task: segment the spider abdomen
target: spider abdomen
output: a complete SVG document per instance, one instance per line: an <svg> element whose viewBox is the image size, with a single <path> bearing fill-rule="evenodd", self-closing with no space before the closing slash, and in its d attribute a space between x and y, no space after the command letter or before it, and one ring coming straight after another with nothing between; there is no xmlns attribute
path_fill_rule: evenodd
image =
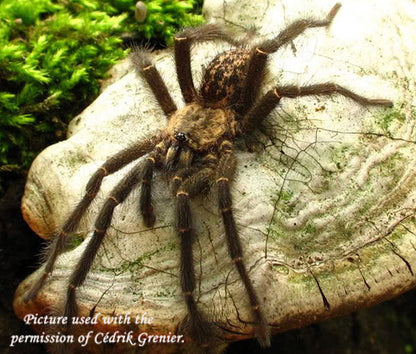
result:
<svg viewBox="0 0 416 354"><path fill-rule="evenodd" d="M243 49L237 49L224 52L216 56L210 63L206 69L200 90L200 95L203 100L203 104L209 107L218 108L229 107L235 105L239 99L241 91L244 85L244 80L247 71L250 55L250 51Z"/></svg>

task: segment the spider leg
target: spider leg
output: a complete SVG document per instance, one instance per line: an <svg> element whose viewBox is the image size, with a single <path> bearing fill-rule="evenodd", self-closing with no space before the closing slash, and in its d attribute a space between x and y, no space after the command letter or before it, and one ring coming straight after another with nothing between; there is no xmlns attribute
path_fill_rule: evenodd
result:
<svg viewBox="0 0 416 354"><path fill-rule="evenodd" d="M94 173L88 182L86 188L86 193L70 215L62 227L58 235L53 242L42 274L25 295L24 300L26 302L34 299L53 270L56 259L65 249L69 235L74 232L79 224L81 218L99 191L102 181L104 177L117 171L129 163L152 150L156 144L160 139L160 137L154 137L139 142L121 151L110 158Z"/></svg>
<svg viewBox="0 0 416 354"><path fill-rule="evenodd" d="M124 201L131 191L142 179L142 173L143 163L139 162L113 189L104 204L98 215L94 225L95 228L92 236L87 246L79 259L75 269L70 276L67 289L67 295L64 308L64 316L68 318L68 325L67 330L69 330L73 317L77 316L78 310L76 302L76 289L83 284L105 235L107 230L110 225L115 207Z"/></svg>
<svg viewBox="0 0 416 354"><path fill-rule="evenodd" d="M171 176L171 189L173 194L175 194L180 186L184 180L195 173L199 170L198 166L191 166L193 155L190 149L183 149L179 155L178 168Z"/></svg>
<svg viewBox="0 0 416 354"><path fill-rule="evenodd" d="M180 237L180 249L181 275L180 280L182 292L188 309L188 315L185 321L181 325L179 330L189 334L200 346L207 347L212 338L212 330L202 314L198 309L193 294L195 287L195 274L192 250L192 246L194 235L192 228L192 219L190 205L190 198L195 195L199 194L202 190L206 189L210 181L214 174L214 170L213 166L207 166L186 179L181 184L176 194L177 204L177 223L178 233Z"/></svg>
<svg viewBox="0 0 416 354"><path fill-rule="evenodd" d="M267 52L267 55L277 51L281 47L286 44L289 43L302 33L309 28L320 27L324 27L329 26L341 7L341 3L336 3L332 8L325 19L321 20L307 19L302 19L295 21L288 26L278 34L275 38L265 41L258 45L258 48L263 51Z"/></svg>
<svg viewBox="0 0 416 354"><path fill-rule="evenodd" d="M155 165L159 163L162 159L162 155L166 154L167 148L166 142L162 141L156 146L155 151L151 156L147 157L144 163L141 183L142 183L140 199L140 210L143 217L144 222L147 227L153 227L155 220L154 211L152 203L151 189L154 169Z"/></svg>
<svg viewBox="0 0 416 354"><path fill-rule="evenodd" d="M329 95L338 94L351 99L364 106L370 105L386 107L392 107L393 105L392 101L385 99L370 99L357 94L346 88L337 84L328 82L330 83L325 83L306 86L298 86L292 85L277 87L269 91L265 95L242 119L240 129L245 134L249 133L255 129L261 122L279 103L282 97L294 98L296 97L314 95Z"/></svg>
<svg viewBox="0 0 416 354"><path fill-rule="evenodd" d="M186 103L190 103L194 101L197 95L192 76L191 67L190 49L193 42L215 40L223 40L234 45L238 45L240 42L235 40L226 33L219 25L209 24L196 28L187 28L177 34L174 39L174 43L175 59L177 75L182 94Z"/></svg>
<svg viewBox="0 0 416 354"><path fill-rule="evenodd" d="M152 203L151 192L151 186L153 175L154 166L156 163L155 157L149 156L146 160L143 167L143 177L141 183L142 183L140 199L140 207L141 213L143 217L144 222L147 227L152 227L155 221L155 217Z"/></svg>
<svg viewBox="0 0 416 354"><path fill-rule="evenodd" d="M195 173L199 170L197 167L191 167L189 168L182 168L175 172L171 178L171 187L172 193L176 195L177 192L180 186L184 180Z"/></svg>
<svg viewBox="0 0 416 354"><path fill-rule="evenodd" d="M155 66L152 63L149 58L145 51L137 49L132 54L132 61L136 68L137 73L142 76L146 80L163 111L166 116L168 117L177 110L177 108L164 82Z"/></svg>
<svg viewBox="0 0 416 354"><path fill-rule="evenodd" d="M229 141L224 141L220 147L220 157L217 169L217 181L219 206L223 220L229 253L231 258L235 265L242 280L248 295L250 303L252 315L257 326L257 337L261 345L264 347L270 346L269 332L266 320L260 306L258 297L249 277L244 263L241 243L234 220L232 209L232 199L229 185L234 175L236 162L232 152L232 143Z"/></svg>
<svg viewBox="0 0 416 354"><path fill-rule="evenodd" d="M248 69L240 99L238 113L245 114L252 106L257 97L261 85L262 85L267 58L269 54L276 52L282 46L290 42L302 33L308 28L329 26L342 5L338 3L332 7L325 20L301 19L292 23L278 34L275 38L264 41L258 45L253 49L249 64Z"/></svg>

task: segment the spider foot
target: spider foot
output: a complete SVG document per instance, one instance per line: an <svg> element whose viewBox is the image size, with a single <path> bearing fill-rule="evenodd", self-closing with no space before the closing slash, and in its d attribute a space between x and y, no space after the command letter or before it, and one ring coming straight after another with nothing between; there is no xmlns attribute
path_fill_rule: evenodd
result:
<svg viewBox="0 0 416 354"><path fill-rule="evenodd" d="M177 333L184 334L185 336L189 336L202 351L207 353L211 352L211 349L217 345L218 345L215 334L215 330L213 324L203 319L201 314L199 312L197 316L191 316L188 314L179 324L177 329Z"/></svg>
<svg viewBox="0 0 416 354"><path fill-rule="evenodd" d="M49 275L50 274L45 272L41 275L42 276L35 281L35 282L27 292L23 298L23 300L26 304L27 303L35 299L41 288L42 288L45 281L48 277Z"/></svg>
<svg viewBox="0 0 416 354"><path fill-rule="evenodd" d="M145 225L149 228L153 227L156 219L152 208L149 212L145 213L143 213L143 220Z"/></svg>
<svg viewBox="0 0 416 354"><path fill-rule="evenodd" d="M256 329L255 334L257 339L259 343L262 348L268 348L271 346L269 328L268 330L267 324L264 319L262 317L261 321Z"/></svg>
<svg viewBox="0 0 416 354"><path fill-rule="evenodd" d="M332 21L338 12L341 7L341 5L340 3L336 3L330 11L327 16L327 20L330 22L332 22Z"/></svg>
<svg viewBox="0 0 416 354"><path fill-rule="evenodd" d="M376 105L378 105L389 108L393 107L393 102L389 100L385 99L371 99L370 101L369 99L369 104Z"/></svg>

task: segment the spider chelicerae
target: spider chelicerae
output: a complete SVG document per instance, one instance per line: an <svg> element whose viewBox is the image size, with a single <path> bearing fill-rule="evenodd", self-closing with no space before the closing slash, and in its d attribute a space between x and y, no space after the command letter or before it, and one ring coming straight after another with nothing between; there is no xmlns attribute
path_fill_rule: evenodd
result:
<svg viewBox="0 0 416 354"><path fill-rule="evenodd" d="M176 199L177 232L180 240L180 284L188 312L180 327L199 345L207 346L213 335L213 328L199 309L194 297L195 275L192 249L194 236L190 203L191 199L214 186L218 194L219 209L222 216L229 255L234 263L247 293L258 340L262 346L269 346L269 333L266 320L257 293L250 280L244 261L242 247L233 215L230 187L236 167L236 163L233 151L233 141L250 135L279 103L282 98L294 98L299 96L340 94L361 104L391 107L393 102L385 99L368 99L332 82L303 86L290 85L274 87L263 96L258 98L264 76L268 56L293 40L308 28L329 26L340 8L337 3L323 20L301 19L293 22L272 39L265 40L252 47L231 37L221 26L213 25L185 29L177 34L174 40L174 49L177 77L185 103L184 107L178 109L158 71L145 51L136 50L132 57L138 73L147 83L168 120L166 128L150 138L138 142L109 158L92 176L87 184L85 194L64 224L54 241L42 274L25 296L26 301L33 300L53 270L58 255L64 251L69 235L75 232L82 217L98 192L104 177L117 171L126 165L143 157L112 190L96 218L93 235L69 279L63 315L69 318L77 316L76 289L83 284L112 219L113 212L116 206L123 202L135 186L141 185L140 209L145 225L152 228L156 220L152 204L152 178L156 170L170 177L173 194ZM191 71L191 47L195 42L221 40L229 43L235 47L216 56L207 66L199 90L195 88Z"/></svg>

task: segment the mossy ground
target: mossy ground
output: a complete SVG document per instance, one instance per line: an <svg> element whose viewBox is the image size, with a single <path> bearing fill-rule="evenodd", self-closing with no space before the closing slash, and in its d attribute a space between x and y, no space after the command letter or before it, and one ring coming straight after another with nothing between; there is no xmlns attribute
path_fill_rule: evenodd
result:
<svg viewBox="0 0 416 354"><path fill-rule="evenodd" d="M202 0L152 0L143 2L146 9L145 21L138 23L135 19L135 1L125 0L32 0L2 0L0 4L0 172L28 168L36 154L47 146L65 137L67 123L98 95L100 80L104 79L109 68L119 60L127 55L128 51L123 45L123 39L126 34L137 39L160 46L170 43L176 31L185 26L195 26L202 22L201 10Z"/></svg>

